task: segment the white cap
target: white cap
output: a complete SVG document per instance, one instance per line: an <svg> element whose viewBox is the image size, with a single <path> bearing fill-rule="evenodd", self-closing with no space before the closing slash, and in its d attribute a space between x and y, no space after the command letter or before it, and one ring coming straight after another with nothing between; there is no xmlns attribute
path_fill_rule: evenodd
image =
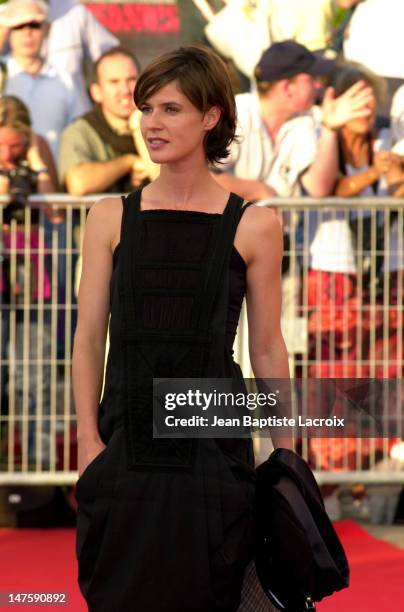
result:
<svg viewBox="0 0 404 612"><path fill-rule="evenodd" d="M18 27L26 23L35 22L41 23L47 20L48 12L48 6L43 0L9 0L8 2L0 6L0 25L10 28Z"/></svg>

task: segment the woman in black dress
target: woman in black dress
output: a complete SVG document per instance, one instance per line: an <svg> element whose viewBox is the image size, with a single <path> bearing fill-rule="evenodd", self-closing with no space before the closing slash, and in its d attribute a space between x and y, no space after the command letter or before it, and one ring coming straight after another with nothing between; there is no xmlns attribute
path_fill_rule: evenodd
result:
<svg viewBox="0 0 404 612"><path fill-rule="evenodd" d="M236 128L235 104L225 66L213 52L192 45L161 56L149 65L139 78L133 98L142 113L141 130L153 161L161 165L161 175L148 186L123 198L103 198L91 208L86 225L78 319L73 358L74 391L78 422L79 459L77 552L79 563L79 583L91 612L233 612L239 609L244 574L251 557L251 532L254 477L252 445L249 439L160 440L152 437L152 380L156 378L242 377L231 353L243 295L247 296L251 360L256 376L264 378L288 378L287 351L280 331L282 231L273 211L244 205L241 198L222 189L211 176L208 165L226 156ZM101 403L105 344L110 314L110 342L104 391Z"/></svg>

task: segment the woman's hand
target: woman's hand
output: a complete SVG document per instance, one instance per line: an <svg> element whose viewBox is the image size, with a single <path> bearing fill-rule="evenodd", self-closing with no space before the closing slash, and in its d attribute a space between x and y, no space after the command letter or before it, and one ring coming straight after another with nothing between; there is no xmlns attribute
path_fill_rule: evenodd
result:
<svg viewBox="0 0 404 612"><path fill-rule="evenodd" d="M376 170L380 176L389 173L393 166L395 162L395 155L390 151L379 151L374 154L373 165Z"/></svg>
<svg viewBox="0 0 404 612"><path fill-rule="evenodd" d="M106 448L105 444L99 439L91 442L87 441L79 441L78 448L78 468L79 476L80 478L89 464Z"/></svg>
<svg viewBox="0 0 404 612"><path fill-rule="evenodd" d="M35 172L45 169L47 167L41 156L39 147L39 143L38 136L34 133L32 133L29 147L27 153L26 158L28 162L30 168Z"/></svg>
<svg viewBox="0 0 404 612"><path fill-rule="evenodd" d="M392 159L391 166L387 174L387 179L389 191L389 195L396 197L404 197L404 158L396 154L392 153Z"/></svg>
<svg viewBox="0 0 404 612"><path fill-rule="evenodd" d="M322 105L322 121L325 126L332 130L336 130L342 127L350 120L367 117L372 113L371 108L368 106L374 103L374 95L372 90L364 81L360 81L352 86L344 93L335 99L335 90L330 86L325 92Z"/></svg>

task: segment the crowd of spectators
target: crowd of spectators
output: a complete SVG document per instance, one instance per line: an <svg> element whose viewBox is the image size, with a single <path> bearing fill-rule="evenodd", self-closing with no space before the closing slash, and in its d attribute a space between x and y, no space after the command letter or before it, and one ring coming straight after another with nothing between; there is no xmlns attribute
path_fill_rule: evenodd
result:
<svg viewBox="0 0 404 612"><path fill-rule="evenodd" d="M60 137L64 129L75 117L79 116L88 109L88 104L84 103L82 98L71 75L67 72L55 67L48 61L43 58L41 51L42 45L46 37L47 27L47 6L41 2L36 3L32 2L20 7L21 2L17 2L14 7L12 2L8 8L8 20L9 31L6 38L10 51L4 58L5 76L4 90L6 94L15 96L22 100L29 108L33 121L33 127L36 132L46 138L56 161L58 157Z"/></svg>
<svg viewBox="0 0 404 612"><path fill-rule="evenodd" d="M236 95L240 141L232 145L230 158L217 170L217 181L253 201L276 196L350 197L403 196L404 190L404 66L400 52L402 41L400 26L403 7L399 0L313 0L309 3L301 0L263 0L256 2L230 0L226 5L248 12L259 11L267 20L271 46L260 56L253 74L241 75L250 78L249 91ZM307 275L305 313L309 314L309 350L310 374L319 376L370 376L369 360L380 360L380 348L369 347L370 328L385 325L380 301L377 314L371 312L370 295L374 301L383 283L383 273L388 276L386 303L395 311L391 318L397 322L397 290L404 265L400 251L402 229L393 212L389 218L382 212L378 213L376 223L369 210L359 215L341 211L337 213L312 213L304 224L309 254L304 256ZM296 305L301 299L301 272L294 266L295 278L290 272L284 277L283 298L285 317L296 316ZM208 35L208 42L215 44L215 38L209 36L212 24L220 13L212 3L202 0L193 0L202 30ZM388 360L400 359L395 347L398 325L390 324ZM293 241L302 252L303 227L300 219ZM390 249L384 257L369 253L383 250L385 244ZM389 365L389 375L398 375L399 366ZM290 241L291 230L285 225L285 245ZM388 218L388 241L384 235L384 219ZM227 58L237 63L229 44ZM384 368L378 364L376 369L379 376ZM360 296L356 285L360 275Z"/></svg>
<svg viewBox="0 0 404 612"><path fill-rule="evenodd" d="M404 195L404 53L401 29L403 11L401 0L243 0L177 0L184 43L207 42L205 28L225 6L236 2L241 9L259 10L268 22L269 48L263 49L253 74L238 74L238 140L232 144L229 158L211 170L220 184L254 202L271 197ZM11 0L0 6L0 45L3 49L2 92L10 107L19 100L26 106L30 133L29 140L11 162L2 154L11 148L10 137L21 137L14 125L0 121L0 192L11 191L13 165L26 165L34 177L31 191L65 191L75 196L108 192L125 193L155 177L159 170L150 160L139 132L139 111L134 107L132 93L140 68L138 60L77 1ZM330 356L327 335L338 327L338 320L329 321L328 301L343 294L342 302L355 296L359 262L355 260L355 222L348 223L345 216L329 219L315 217L310 224L310 245L308 309L317 307L319 283L326 293L321 298L322 316L312 312L311 329L323 333L321 359ZM404 269L402 257L388 263L388 271L396 275ZM398 236L402 229L397 222L391 228L390 244L401 244ZM59 248L65 245L65 222L58 216ZM289 303L296 303L296 295L289 295L285 276L285 315ZM54 230L55 218L48 214L46 241ZM83 71L83 63L92 63L90 79ZM31 245L36 241L35 223L31 231ZM386 113L386 100L392 100L391 113ZM379 112L384 110L383 127L379 127ZM330 375L330 371L313 371L313 375ZM36 288L31 298L35 300L41 288ZM59 291L65 281L59 275ZM355 360L355 346L349 356ZM330 253L330 244L338 246ZM285 224L285 238L290 230Z"/></svg>
<svg viewBox="0 0 404 612"><path fill-rule="evenodd" d="M5 51L3 58L5 72L3 92L20 98L29 108L34 131L47 141L58 169L61 188L76 196L109 191L124 192L146 180L150 173L149 163L134 134L138 122L131 94L140 67L138 61L130 51L119 46L116 38L102 26L78 0L60 3L52 0L48 4L41 0L10 0L0 7L0 41ZM296 195L326 196L335 192L338 161L335 133L355 114L356 119L369 102L369 90L362 81L339 96L327 88L319 106L313 104L320 94L320 77L327 78L336 68L330 60L313 56L308 52L329 48L337 25L335 19L338 10L356 8L345 34L345 47L354 36L357 22L365 10L375 12L380 0L311 0L309 11L305 0L259 0L236 0L241 9L249 5L266 12L272 43L258 64L250 91L237 96L241 142L235 144L218 180L251 199ZM178 2L184 42L204 41L203 26L233 0L224 1L192 0L186 3ZM404 89L397 89L392 108L392 143L398 156L404 131L402 124ZM83 60L86 56L93 65L88 89L84 83ZM392 10L378 10L392 20L397 0L387 0ZM361 57L363 64L371 64L370 55ZM359 59L350 51L349 59ZM393 75L391 71L384 71L385 76Z"/></svg>

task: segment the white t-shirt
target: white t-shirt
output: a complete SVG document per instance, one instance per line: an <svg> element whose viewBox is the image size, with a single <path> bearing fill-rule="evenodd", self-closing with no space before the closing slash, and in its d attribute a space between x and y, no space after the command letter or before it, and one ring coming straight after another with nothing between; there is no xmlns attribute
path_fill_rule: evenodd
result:
<svg viewBox="0 0 404 612"><path fill-rule="evenodd" d="M362 63L377 74L393 78L404 78L404 0L366 0L359 3L351 19L348 30L348 35L344 43L344 55L346 59Z"/></svg>
<svg viewBox="0 0 404 612"><path fill-rule="evenodd" d="M284 197L298 196L302 193L298 178L312 163L316 155L318 132L313 113L301 115L286 122L281 128L274 144L262 119L260 109L258 96L254 93L244 93L236 96L238 119L238 130L239 142L232 142L230 157L217 167L223 171L232 172L236 177L261 181L272 187L279 196Z"/></svg>

